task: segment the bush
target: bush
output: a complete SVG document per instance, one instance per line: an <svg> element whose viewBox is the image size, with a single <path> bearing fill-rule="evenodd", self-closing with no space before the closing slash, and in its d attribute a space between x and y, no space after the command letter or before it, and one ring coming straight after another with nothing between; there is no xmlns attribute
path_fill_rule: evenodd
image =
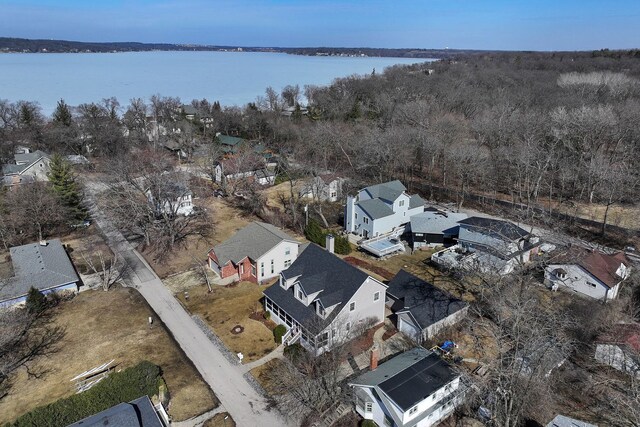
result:
<svg viewBox="0 0 640 427"><path fill-rule="evenodd" d="M321 228L320 224L315 220L311 219L304 231L305 236L308 240L317 244L325 248L326 241L326 237L329 233ZM338 236L334 235L334 250L336 254L347 255L351 252L351 247L346 237Z"/></svg>
<svg viewBox="0 0 640 427"><path fill-rule="evenodd" d="M44 311L47 307L47 300L44 294L35 288L31 287L28 292L26 303L26 307L30 313L38 314Z"/></svg>
<svg viewBox="0 0 640 427"><path fill-rule="evenodd" d="M302 345L298 343L295 343L284 348L283 354L291 361L295 361L302 354L306 351Z"/></svg>
<svg viewBox="0 0 640 427"><path fill-rule="evenodd" d="M271 313L267 311L265 311L263 315L264 319L266 320L270 320L271 316Z"/></svg>
<svg viewBox="0 0 640 427"><path fill-rule="evenodd" d="M273 332L275 341L278 345L282 343L282 338L286 332L286 327L283 325L279 325L274 328Z"/></svg>
<svg viewBox="0 0 640 427"><path fill-rule="evenodd" d="M55 402L46 406L41 406L17 419L11 426L18 427L30 427L35 426L42 427L66 425L73 423L123 402L128 402L145 395L152 396L157 394L161 383L160 368L148 361L144 361L135 366L112 374L90 389L84 392Z"/></svg>
<svg viewBox="0 0 640 427"><path fill-rule="evenodd" d="M360 425L362 427L378 427L377 423L371 420L363 420Z"/></svg>

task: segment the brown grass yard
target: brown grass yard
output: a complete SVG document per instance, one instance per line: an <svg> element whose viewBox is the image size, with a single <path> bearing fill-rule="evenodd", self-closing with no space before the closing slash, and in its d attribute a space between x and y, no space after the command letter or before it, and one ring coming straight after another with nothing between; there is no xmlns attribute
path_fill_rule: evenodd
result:
<svg viewBox="0 0 640 427"><path fill-rule="evenodd" d="M444 290L466 301L472 301L474 298L464 284L455 280L433 266L428 262L434 250L425 250L423 251L407 252L392 256L383 260L378 259L363 252L358 251L354 251L348 256L360 259L372 265L383 269L395 275L399 271L403 269ZM376 278L384 280L384 278L370 271L365 267L359 267Z"/></svg>
<svg viewBox="0 0 640 427"><path fill-rule="evenodd" d="M233 427L237 426L229 414L224 412L215 415L215 416L208 420L204 423L203 427Z"/></svg>
<svg viewBox="0 0 640 427"><path fill-rule="evenodd" d="M264 309L260 301L264 287L248 282L241 282L227 287L215 286L212 293L208 293L206 286L194 287L189 290L189 299L185 300L184 292L176 295L189 312L199 315L213 330L216 334L233 353L241 352L244 356L243 362L247 363L258 359L271 352L276 346L272 332L264 323L250 318L251 314L257 311L260 312ZM238 325L244 328L243 332L236 334L231 332L233 328Z"/></svg>
<svg viewBox="0 0 640 427"><path fill-rule="evenodd" d="M277 371L279 366L286 362L280 359L273 359L262 365L255 368L250 371L251 375L255 378L265 391L272 396L275 390L273 386L273 382L276 376L269 374L273 372Z"/></svg>
<svg viewBox="0 0 640 427"><path fill-rule="evenodd" d="M70 380L76 375L114 359L120 369L132 366L144 360L148 360L160 366L171 397L169 413L175 420L184 420L218 406L215 397L146 304L143 298L134 289L117 287L107 292L97 290L82 292L73 299L63 303L54 309L54 322L66 329L66 335L60 344L59 351L39 360L34 368L50 370L41 379L28 378L23 369L13 378L15 382L10 395L0 401L0 425L10 421L38 406L45 405L75 393L74 384ZM154 316L154 326L148 326L148 316Z"/></svg>
<svg viewBox="0 0 640 427"><path fill-rule="evenodd" d="M205 238L198 236L190 236L181 247L177 248L160 262L153 254L148 251L143 252L143 255L159 276L163 278L192 269L194 264L194 258L204 263L211 247L229 238L238 230L258 218L248 216L229 204L225 200L214 197L194 199L194 205L205 209L211 225L209 236Z"/></svg>

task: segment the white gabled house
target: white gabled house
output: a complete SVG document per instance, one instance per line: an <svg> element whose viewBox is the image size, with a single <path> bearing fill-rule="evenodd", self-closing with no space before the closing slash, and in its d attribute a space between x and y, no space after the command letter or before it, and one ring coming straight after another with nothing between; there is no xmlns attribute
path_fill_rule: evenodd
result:
<svg viewBox="0 0 640 427"><path fill-rule="evenodd" d="M372 355L372 369L351 382L355 402L356 412L366 419L373 420L378 426L397 427L433 427L450 415L461 401L463 396L459 373L437 355L421 347L417 347L401 354L377 366L375 351Z"/></svg>
<svg viewBox="0 0 640 427"><path fill-rule="evenodd" d="M14 156L14 163L2 165L4 185L9 186L17 185L23 183L29 183L35 181L48 181L48 174L50 171L50 156L42 151L38 150L31 152L26 148L21 148Z"/></svg>
<svg viewBox="0 0 640 427"><path fill-rule="evenodd" d="M397 231L400 233L404 231L404 226L409 223L411 216L424 212L424 201L419 195L410 195L406 192L406 188L399 180L370 186L360 190L356 196L348 196L345 211L345 231L361 236L366 239Z"/></svg>
<svg viewBox="0 0 640 427"><path fill-rule="evenodd" d="M385 313L386 285L327 251L314 244L309 244L298 256L291 266L280 274L280 281L264 291L266 311L271 314L271 319L278 324L285 325L288 330L283 340L286 345L297 341L310 351L320 355L334 346L350 340L363 332L368 328L384 321Z"/></svg>
<svg viewBox="0 0 640 427"><path fill-rule="evenodd" d="M606 254L595 250L581 249L573 249L552 262L545 268L545 284L553 290L567 290L601 300L611 300L617 297L621 284L630 274L629 262L624 253Z"/></svg>
<svg viewBox="0 0 640 427"><path fill-rule="evenodd" d="M168 215L182 215L187 216L193 214L193 208L192 193L185 183L178 182L173 182L169 183L161 183L157 185L153 185L146 191L148 201L158 216L165 214Z"/></svg>
<svg viewBox="0 0 640 427"><path fill-rule="evenodd" d="M327 173L315 176L300 190L300 197L308 198L320 201L337 202L342 196L342 190L344 179L334 174Z"/></svg>

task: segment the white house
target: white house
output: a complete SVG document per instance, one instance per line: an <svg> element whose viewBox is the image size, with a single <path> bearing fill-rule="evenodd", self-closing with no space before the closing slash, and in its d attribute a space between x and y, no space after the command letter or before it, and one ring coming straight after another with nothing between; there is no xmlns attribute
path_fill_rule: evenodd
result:
<svg viewBox="0 0 640 427"><path fill-rule="evenodd" d="M462 390L459 373L437 355L421 347L417 347L401 354L377 366L377 362L373 353L371 370L355 379L350 385L353 389L356 411L365 419L373 420L378 426L417 427L430 427L436 425L452 413L462 399Z"/></svg>
<svg viewBox="0 0 640 427"><path fill-rule="evenodd" d="M571 250L551 262L545 269L545 284L553 290L565 290L585 295L600 300L610 300L617 297L621 284L630 275L630 267L625 255L621 252L614 254L605 254L598 251L579 248Z"/></svg>
<svg viewBox="0 0 640 427"><path fill-rule="evenodd" d="M289 268L299 255L299 242L281 230L270 224L259 222L253 222L235 233L232 237L211 249L208 256L210 268L216 272L222 279L231 279L252 281L257 283L271 279L280 275L283 270Z"/></svg>
<svg viewBox="0 0 640 427"><path fill-rule="evenodd" d="M472 255L472 266L482 271L503 274L508 274L518 267L529 262L532 256L537 254L540 243L540 238L510 222L496 219L480 217L470 217L459 221L458 248L451 249L455 251L460 249ZM431 258L435 260L438 256Z"/></svg>
<svg viewBox="0 0 640 427"><path fill-rule="evenodd" d="M177 182L171 183L162 183L158 185L149 187L146 192L148 201L153 207L157 215L167 214L168 215L182 215L187 216L193 214L193 208L192 193L184 183Z"/></svg>
<svg viewBox="0 0 640 427"><path fill-rule="evenodd" d="M308 198L320 201L337 202L342 196L342 187L345 179L333 174L322 174L312 178L308 184L304 186L300 192L300 197Z"/></svg>
<svg viewBox="0 0 640 427"><path fill-rule="evenodd" d="M287 327L288 331L283 340L287 345L299 341L305 348L318 354L331 349L334 345L345 342L359 335L372 326L383 322L385 317L385 297L386 285L346 262L329 251L325 250L314 244L309 244L288 269L282 271L279 283L273 285L264 291L265 299L265 308L271 315L272 320ZM333 247L330 242L327 247Z"/></svg>
<svg viewBox="0 0 640 427"><path fill-rule="evenodd" d="M221 184L226 184L232 181L236 181L244 179L248 181L254 181L261 185L265 186L274 184L276 176L274 169L266 166L264 161L251 161L243 162L233 157L216 163L214 168L215 176L215 182Z"/></svg>
<svg viewBox="0 0 640 427"><path fill-rule="evenodd" d="M419 195L410 195L406 192L406 188L399 180L370 186L360 190L356 196L347 196L345 215L345 231L367 238L374 237L395 231L404 232L404 226L409 223L411 216L424 212L424 201Z"/></svg>
<svg viewBox="0 0 640 427"><path fill-rule="evenodd" d="M22 149L21 152L14 155L14 164L5 164L2 168L4 176L4 183L9 186L24 183L36 181L48 181L48 174L50 171L50 159L49 155L39 150L30 153L27 149Z"/></svg>
<svg viewBox="0 0 640 427"><path fill-rule="evenodd" d="M595 358L598 362L611 366L618 370L623 371L640 378L640 324L635 323L629 324L617 324L612 327L604 334L598 338L596 347Z"/></svg>
<svg viewBox="0 0 640 427"><path fill-rule="evenodd" d="M453 325L466 316L468 309L468 304L443 291L431 284L411 274L404 270L400 270L388 284L387 294L391 305L391 309L397 316L397 329L418 343L431 338L444 328Z"/></svg>

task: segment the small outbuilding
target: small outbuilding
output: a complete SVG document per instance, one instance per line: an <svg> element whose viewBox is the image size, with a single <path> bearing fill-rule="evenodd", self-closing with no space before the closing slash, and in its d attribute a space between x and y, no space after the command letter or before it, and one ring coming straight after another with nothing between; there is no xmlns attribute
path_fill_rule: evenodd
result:
<svg viewBox="0 0 640 427"><path fill-rule="evenodd" d="M443 328L455 324L467 314L468 304L461 300L408 272L404 270L400 270L393 279L389 282L387 292L391 309L397 316L397 329L416 341L421 342L434 336Z"/></svg>
<svg viewBox="0 0 640 427"><path fill-rule="evenodd" d="M0 283L0 307L9 307L24 303L31 286L45 294L56 292L77 292L80 282L79 277L65 249L58 239L44 241L10 248L10 254L14 271L14 276Z"/></svg>
<svg viewBox="0 0 640 427"><path fill-rule="evenodd" d="M640 324L636 323L621 323L613 326L604 334L598 338L596 347L595 358L598 362L608 365L616 369L640 378Z"/></svg>
<svg viewBox="0 0 640 427"><path fill-rule="evenodd" d="M410 221L410 225L413 249L415 250L426 246L450 246L454 244L459 232L460 225L457 223L467 218L467 215L463 213L446 212L431 208L427 208L425 212L411 216Z"/></svg>

